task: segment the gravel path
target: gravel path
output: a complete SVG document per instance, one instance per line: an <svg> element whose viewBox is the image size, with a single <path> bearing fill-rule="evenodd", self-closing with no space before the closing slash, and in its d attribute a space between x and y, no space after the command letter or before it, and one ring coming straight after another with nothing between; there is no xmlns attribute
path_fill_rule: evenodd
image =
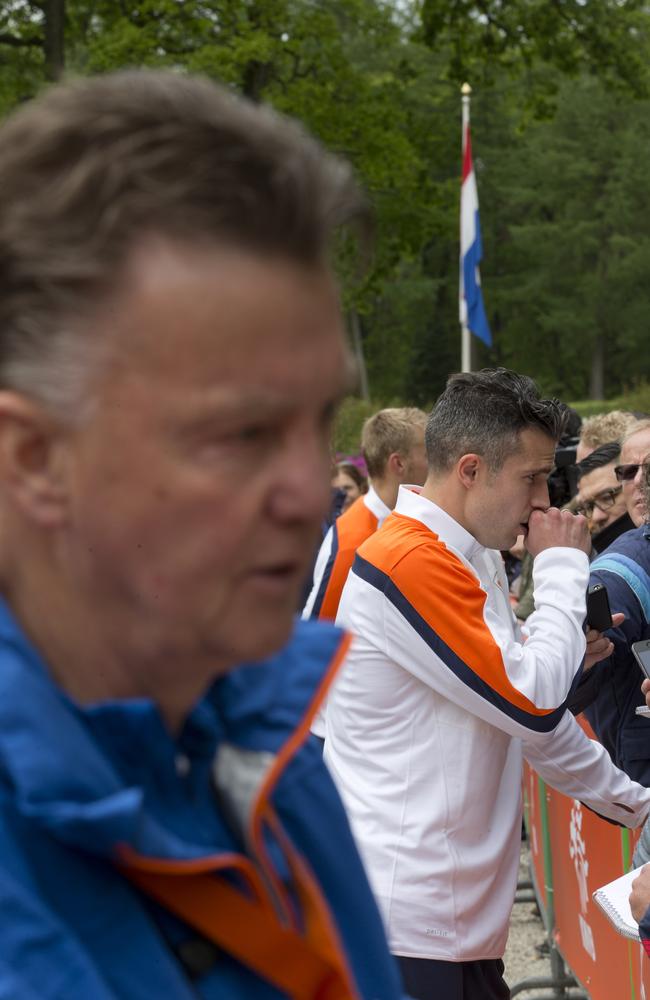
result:
<svg viewBox="0 0 650 1000"><path fill-rule="evenodd" d="M505 966L505 978L511 988L526 978L550 975L550 967L547 952L542 956L537 949L545 946L545 933L543 924L534 903L515 903L512 914L508 941L504 958ZM519 881L530 879L528 843L522 842ZM522 993L522 1000L530 994Z"/></svg>

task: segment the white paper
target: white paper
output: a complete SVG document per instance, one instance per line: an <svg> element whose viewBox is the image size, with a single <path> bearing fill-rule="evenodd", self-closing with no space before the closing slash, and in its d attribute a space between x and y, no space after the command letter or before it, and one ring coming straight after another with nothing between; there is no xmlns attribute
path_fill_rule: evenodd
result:
<svg viewBox="0 0 650 1000"><path fill-rule="evenodd" d="M631 891L631 884L638 875L644 866L642 866L629 872L595 891L593 895L594 900L600 907L619 933L634 940L640 940L639 936L638 925L633 916L630 908L629 899Z"/></svg>

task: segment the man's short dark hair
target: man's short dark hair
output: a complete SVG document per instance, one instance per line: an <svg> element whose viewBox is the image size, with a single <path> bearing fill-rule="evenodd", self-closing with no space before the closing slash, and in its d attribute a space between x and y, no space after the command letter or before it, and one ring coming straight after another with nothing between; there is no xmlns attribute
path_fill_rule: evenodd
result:
<svg viewBox="0 0 650 1000"><path fill-rule="evenodd" d="M580 462L576 466L578 480L590 473L615 461L620 457L621 447L620 442L614 441L601 445L588 455Z"/></svg>
<svg viewBox="0 0 650 1000"><path fill-rule="evenodd" d="M79 333L80 324L120 285L124 265L135 244L153 235L195 247L219 245L292 261L308 267L324 261L335 228L359 219L364 230L368 221L367 205L346 162L326 152L298 123L204 80L171 71L127 71L58 85L15 112L0 129L0 386L26 392L55 407L65 399L66 373L92 341L92 323ZM64 347L73 330L77 343ZM59 358L58 372L52 370L52 358ZM59 360L65 348L67 361Z"/></svg>
<svg viewBox="0 0 650 1000"><path fill-rule="evenodd" d="M502 368L495 368L473 373L454 374L450 377L429 418L426 433L427 458L430 468L437 472L448 472L462 455L472 453L482 455L491 471L497 471L509 455L517 450L520 432L527 429L538 429L557 442L563 432L567 407L557 399L542 399L535 383L530 377Z"/></svg>

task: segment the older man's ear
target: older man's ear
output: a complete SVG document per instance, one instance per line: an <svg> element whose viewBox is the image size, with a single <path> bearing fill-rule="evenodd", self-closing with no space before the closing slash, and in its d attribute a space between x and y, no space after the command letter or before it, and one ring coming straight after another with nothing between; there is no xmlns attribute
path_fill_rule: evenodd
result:
<svg viewBox="0 0 650 1000"><path fill-rule="evenodd" d="M69 462L70 458L68 437L59 421L52 417L42 405L17 392L5 390L0 392L0 511L5 504L42 527L52 527L61 524L66 515Z"/></svg>

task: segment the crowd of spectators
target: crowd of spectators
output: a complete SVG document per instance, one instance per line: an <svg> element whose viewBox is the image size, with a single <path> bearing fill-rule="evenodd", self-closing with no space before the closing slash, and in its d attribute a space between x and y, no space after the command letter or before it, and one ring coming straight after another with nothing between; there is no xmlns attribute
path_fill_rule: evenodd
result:
<svg viewBox="0 0 650 1000"><path fill-rule="evenodd" d="M619 645L609 640L595 656L589 646L585 674L571 645L571 628L582 638L584 599L595 540L607 531L610 539L632 527L617 476L620 442L597 442L596 431L631 433L641 426L632 414L592 420L582 444L584 456L566 478L579 489L566 500L568 523L585 525L582 543L570 542L559 523L549 533L548 548L537 545L537 521L550 502L545 480L552 472L566 414L555 415L550 401L540 401L527 381L502 372L452 378L427 423L428 474L423 490L401 487L394 513L361 544L337 602L326 610L355 635L355 643L330 697L323 727L325 757L343 797L410 994L414 997L507 997L500 960L504 945L518 857L520 752L551 784L616 821L634 825L647 814L647 793L623 780L624 762L587 738L569 714L579 677L595 680L579 694L597 700L597 682L610 675ZM525 646L500 595L523 582L527 601ZM506 551L511 571L521 559L522 572L514 583L489 557L489 549L503 549L509 531L517 536ZM567 686L547 687L553 674L557 685L565 656ZM570 611L581 578L580 608L572 625ZM633 676L635 706L643 700L637 670ZM512 479L529 482L527 495L515 490ZM471 924L459 915L471 911ZM571 555L573 543L584 550Z"/></svg>

